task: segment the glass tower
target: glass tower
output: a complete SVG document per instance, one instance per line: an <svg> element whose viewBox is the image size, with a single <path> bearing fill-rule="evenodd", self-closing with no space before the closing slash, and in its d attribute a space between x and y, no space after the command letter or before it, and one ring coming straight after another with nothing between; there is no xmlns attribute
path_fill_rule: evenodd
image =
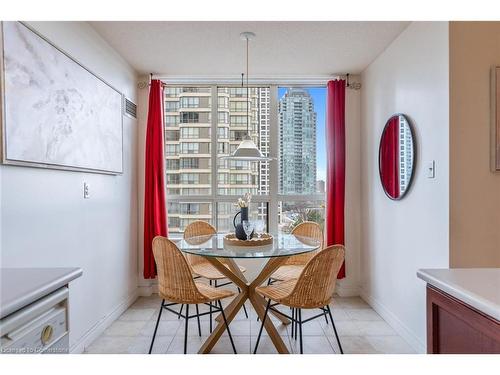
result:
<svg viewBox="0 0 500 375"><path fill-rule="evenodd" d="M313 194L316 190L316 115L312 98L306 90L298 88L290 88L279 101L279 185L281 194Z"/></svg>

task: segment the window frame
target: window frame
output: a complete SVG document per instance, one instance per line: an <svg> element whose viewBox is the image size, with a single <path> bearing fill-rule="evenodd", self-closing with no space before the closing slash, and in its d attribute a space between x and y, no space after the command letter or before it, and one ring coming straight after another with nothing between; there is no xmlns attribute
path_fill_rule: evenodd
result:
<svg viewBox="0 0 500 375"><path fill-rule="evenodd" d="M286 201L296 202L315 201L326 201L326 194L317 193L313 194L279 194L279 163L278 158L279 138L278 89L296 87L311 88L326 87L326 83L296 84L284 82L276 83L266 83L252 84L248 87L257 88L269 88L269 156L274 159L269 163L269 194L252 195L252 203L267 203L267 227L270 233L278 233L278 226L279 202ZM218 203L235 203L240 195L218 195L218 163L217 159L219 106L218 88L241 89L241 85L230 83L185 83L177 82L166 82L167 87L176 88L185 87L210 88L212 105L210 123L211 130L210 145L210 168L211 184L210 188L211 194L207 195L193 195L189 196L179 195L167 195L167 202L188 203L211 203L212 211L212 225L217 229ZM227 116L231 116L230 111Z"/></svg>

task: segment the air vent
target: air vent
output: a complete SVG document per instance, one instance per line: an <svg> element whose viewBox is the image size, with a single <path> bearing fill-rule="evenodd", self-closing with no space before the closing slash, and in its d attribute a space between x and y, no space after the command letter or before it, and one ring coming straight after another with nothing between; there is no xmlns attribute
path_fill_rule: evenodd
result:
<svg viewBox="0 0 500 375"><path fill-rule="evenodd" d="M134 103L129 99L125 97L124 114L129 117L132 118L137 118L137 105Z"/></svg>

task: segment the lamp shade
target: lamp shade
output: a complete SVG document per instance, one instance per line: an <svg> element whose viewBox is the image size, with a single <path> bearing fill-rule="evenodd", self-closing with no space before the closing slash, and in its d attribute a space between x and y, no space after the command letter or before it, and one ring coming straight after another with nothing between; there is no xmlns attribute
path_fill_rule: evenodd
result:
<svg viewBox="0 0 500 375"><path fill-rule="evenodd" d="M233 153L233 154L229 156L225 156L221 157L222 159L231 160L261 161L269 161L274 159L269 157L264 156L260 150L257 147L251 138L247 134L238 147Z"/></svg>

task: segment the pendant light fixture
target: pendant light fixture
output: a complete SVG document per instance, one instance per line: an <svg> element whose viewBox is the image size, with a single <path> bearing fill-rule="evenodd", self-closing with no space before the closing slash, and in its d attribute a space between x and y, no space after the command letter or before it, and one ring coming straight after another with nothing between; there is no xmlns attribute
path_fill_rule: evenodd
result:
<svg viewBox="0 0 500 375"><path fill-rule="evenodd" d="M246 121L246 133L238 147L230 156L224 156L220 158L228 160L258 161L269 161L274 159L272 158L264 156L252 139L250 135L249 125L250 117L250 113L249 109L251 102L249 91L248 75L249 67L249 41L255 37L254 32L242 32L239 37L246 42L246 93L247 103L246 108L247 112ZM242 88L244 86L243 73L242 75Z"/></svg>

